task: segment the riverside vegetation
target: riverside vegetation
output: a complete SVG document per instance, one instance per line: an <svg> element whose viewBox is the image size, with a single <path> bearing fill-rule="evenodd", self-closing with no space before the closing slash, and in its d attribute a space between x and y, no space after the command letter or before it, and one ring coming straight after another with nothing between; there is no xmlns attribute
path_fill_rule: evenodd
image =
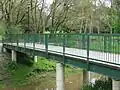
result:
<svg viewBox="0 0 120 90"><path fill-rule="evenodd" d="M54 61L50 61L44 58L39 57L38 60L38 62L36 63L33 62L33 58L31 57L27 58L29 57L27 55L19 59L18 59L17 63L13 62L11 62L9 58L6 57L6 55L4 56L2 56L1 60L0 61L1 64L0 67L4 68L4 73L1 69L1 72L3 72L3 74L1 73L4 77L1 79L0 80L0 88L13 87L20 87L27 86L35 84L42 82L47 79L48 81L49 79L47 78L53 78L51 79L53 80L49 81L55 85L55 69L56 65ZM81 88L80 86L80 90L112 90L112 82L110 78L101 78L103 79L96 80L95 84L94 85L90 84L84 84ZM71 74L83 73L82 72L82 70L74 67L69 66L71 65L66 65L65 68L65 76L67 76ZM3 60L2 58L4 58L7 60ZM25 62L23 65L23 61ZM19 57L21 55L20 53ZM25 59L26 58L28 59Z"/></svg>
<svg viewBox="0 0 120 90"><path fill-rule="evenodd" d="M23 56L16 62L18 63L12 62L9 60L7 60L7 62L4 66L6 72L8 72L7 74L9 75L9 79L7 76L6 81L7 79L6 83L4 79L2 80L0 80L0 88L13 87L19 87L26 86L30 85L34 83L34 84L40 82L46 78L52 78L54 79L52 83L55 83L55 77L56 63L54 61L50 61L44 58L39 57L38 60L38 62L36 63L33 62L33 58L31 57L30 56L29 59L27 55L23 57ZM79 73L83 72L81 70L81 69L70 67L72 66L66 65L65 68L65 76L70 75L68 74ZM24 65L23 63L24 60ZM25 59L26 58L28 59Z"/></svg>
<svg viewBox="0 0 120 90"><path fill-rule="evenodd" d="M81 88L81 90L112 90L112 82L111 78L101 78L103 79L96 80L94 85L92 84L84 84Z"/></svg>

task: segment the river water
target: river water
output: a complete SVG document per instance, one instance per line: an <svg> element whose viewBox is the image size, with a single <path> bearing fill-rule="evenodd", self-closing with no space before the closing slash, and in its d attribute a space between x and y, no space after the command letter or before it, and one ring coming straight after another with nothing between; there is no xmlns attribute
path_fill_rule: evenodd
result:
<svg viewBox="0 0 120 90"><path fill-rule="evenodd" d="M49 79L42 82L44 83L39 83L24 87L23 87L19 88L21 87L17 88L7 88L2 90L56 90L55 87L55 78L53 79ZM65 90L80 90L80 86L81 86L83 82L82 78L83 78L82 74L73 74L75 75L70 75L66 77L65 82Z"/></svg>

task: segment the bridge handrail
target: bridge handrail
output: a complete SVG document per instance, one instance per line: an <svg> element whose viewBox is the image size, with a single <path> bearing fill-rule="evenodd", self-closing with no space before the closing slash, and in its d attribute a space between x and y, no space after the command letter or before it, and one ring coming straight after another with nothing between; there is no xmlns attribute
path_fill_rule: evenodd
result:
<svg viewBox="0 0 120 90"><path fill-rule="evenodd" d="M50 45L59 46L63 47L63 52L62 52L65 56L66 52L66 48L72 48L84 50L86 51L86 55L88 55L84 57L88 59L88 61L91 57L90 56L91 52L90 51L104 52L105 57L108 57L112 52L113 56L111 57L119 58L119 56L115 56L120 54L120 34L88 34L90 33L86 34L82 33L78 34L74 33L68 33L70 34L66 33L62 34L63 33L57 34L49 33L51 34L12 34L4 35L4 37L2 41L4 42L2 43L10 43L12 45L14 43L16 43L18 47L20 43L24 43L24 47L26 47L26 43L33 43L33 49L35 49L37 48L35 44L41 44L45 45L45 49L47 54L48 54L49 48ZM110 62L109 59L110 58L107 58L107 62ZM116 63L115 59L113 62ZM78 51L73 51L76 52ZM92 59L94 59L93 57Z"/></svg>

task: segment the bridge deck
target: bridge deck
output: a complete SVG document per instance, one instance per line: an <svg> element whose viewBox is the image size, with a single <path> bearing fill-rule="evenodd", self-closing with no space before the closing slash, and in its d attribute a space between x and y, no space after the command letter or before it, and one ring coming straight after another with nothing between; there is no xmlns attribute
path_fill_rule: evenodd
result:
<svg viewBox="0 0 120 90"><path fill-rule="evenodd" d="M120 67L119 65L120 63L120 54L116 54L103 52L95 51L89 51L89 61L95 61L93 62L103 63L109 65ZM65 51L65 56L73 57L78 58L82 58L83 60L87 60L87 50L81 49L71 48L67 48L66 46ZM61 54L62 56L63 52L63 47L61 46L48 45L48 52L59 54ZM47 51L45 49L45 45L43 44L38 44L36 43L35 45L35 50L41 51L45 51L43 52ZM32 43L26 43L26 48L29 49L33 49L33 45L34 46ZM17 47L23 47L24 49L24 43L19 43L19 46ZM12 43L13 46L17 46L17 45L16 43ZM6 44L10 45L12 44L8 43Z"/></svg>

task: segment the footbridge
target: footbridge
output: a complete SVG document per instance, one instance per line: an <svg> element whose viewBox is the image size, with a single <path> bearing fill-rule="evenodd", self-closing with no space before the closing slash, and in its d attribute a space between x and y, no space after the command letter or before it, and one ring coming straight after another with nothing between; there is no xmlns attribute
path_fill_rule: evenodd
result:
<svg viewBox="0 0 120 90"><path fill-rule="evenodd" d="M120 65L120 34L11 34L7 35L4 35L2 42L3 42L3 49L8 49L12 51L12 60L16 62L17 52L21 52L31 56L34 56L35 58L35 62L37 62L37 56L45 57L49 59L50 60L55 60L56 62L56 75L57 85L56 83L57 90L64 90L64 65L67 64L74 65L72 66L78 67L84 69L83 74L84 74L83 77L84 82L90 81L89 80L89 75L88 71L93 72L94 72L108 76L112 78L113 80L113 90L120 90Z"/></svg>

